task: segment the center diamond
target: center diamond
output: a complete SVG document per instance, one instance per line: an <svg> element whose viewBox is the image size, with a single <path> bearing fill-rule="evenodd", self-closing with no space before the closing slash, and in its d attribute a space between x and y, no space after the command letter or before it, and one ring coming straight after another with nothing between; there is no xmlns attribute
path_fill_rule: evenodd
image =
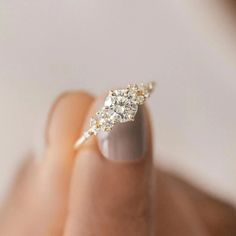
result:
<svg viewBox="0 0 236 236"><path fill-rule="evenodd" d="M104 105L106 110L109 115L109 116L113 123L120 122L125 122L133 120L138 109L138 105L131 95L130 96L127 90L117 90L113 92L112 92L106 97Z"/></svg>

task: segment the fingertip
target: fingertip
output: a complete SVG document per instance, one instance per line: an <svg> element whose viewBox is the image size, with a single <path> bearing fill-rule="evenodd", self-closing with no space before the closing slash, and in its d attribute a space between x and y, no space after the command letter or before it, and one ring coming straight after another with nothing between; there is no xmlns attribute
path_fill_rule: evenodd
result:
<svg viewBox="0 0 236 236"><path fill-rule="evenodd" d="M54 103L49 113L45 131L45 137L46 145L49 146L54 144L72 145L75 141L81 131L85 117L90 106L94 99L92 95L82 91L74 91L70 92L66 92L59 96Z"/></svg>

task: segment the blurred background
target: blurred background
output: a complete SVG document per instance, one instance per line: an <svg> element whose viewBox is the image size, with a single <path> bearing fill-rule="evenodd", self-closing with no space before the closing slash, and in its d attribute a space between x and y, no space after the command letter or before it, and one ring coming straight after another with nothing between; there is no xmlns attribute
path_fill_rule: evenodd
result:
<svg viewBox="0 0 236 236"><path fill-rule="evenodd" d="M219 197L236 204L236 55L236 25L233 1L195 0L157 0L122 0L118 1L104 0L40 0L0 0L0 154L0 201L2 201L13 179L18 167L29 150L33 150L39 160L42 155L44 126L47 117L47 113L52 103L61 92L68 90L87 90L95 94L100 94L111 88L123 87L132 82L146 82L154 79L159 85L149 102L152 114L155 138L155 153L156 163L188 179L203 189Z"/></svg>

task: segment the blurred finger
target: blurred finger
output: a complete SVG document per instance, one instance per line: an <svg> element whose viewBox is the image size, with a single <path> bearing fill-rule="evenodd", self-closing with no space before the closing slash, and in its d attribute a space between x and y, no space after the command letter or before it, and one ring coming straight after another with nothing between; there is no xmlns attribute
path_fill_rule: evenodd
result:
<svg viewBox="0 0 236 236"><path fill-rule="evenodd" d="M83 92L71 92L73 93L68 93L61 97L54 106L51 112L46 132L46 144L45 157L40 172L38 180L39 192L43 199L41 199L39 204L44 206L43 212L44 216L41 220L45 223L45 228L40 227L39 235L58 235L62 232L67 209L67 201L70 178L72 170L75 152L73 146L76 139L80 133L88 110L93 100L91 96Z"/></svg>

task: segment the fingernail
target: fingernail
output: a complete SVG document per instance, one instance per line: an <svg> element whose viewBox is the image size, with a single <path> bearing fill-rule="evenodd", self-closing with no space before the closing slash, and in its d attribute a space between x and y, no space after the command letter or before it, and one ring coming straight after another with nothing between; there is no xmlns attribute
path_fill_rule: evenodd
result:
<svg viewBox="0 0 236 236"><path fill-rule="evenodd" d="M111 132L100 132L97 137L98 137L98 145L103 156L110 160L125 161L139 160L143 157L146 150L146 124L145 119L144 108L140 107L135 117L135 121L128 122L115 125Z"/></svg>

